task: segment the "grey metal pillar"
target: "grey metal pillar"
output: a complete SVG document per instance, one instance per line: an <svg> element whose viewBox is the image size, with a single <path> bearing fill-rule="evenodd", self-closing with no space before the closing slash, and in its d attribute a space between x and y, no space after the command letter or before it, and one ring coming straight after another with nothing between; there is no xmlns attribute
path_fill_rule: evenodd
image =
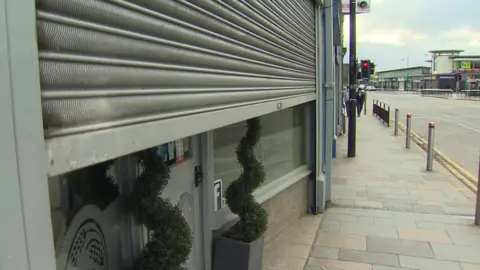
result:
<svg viewBox="0 0 480 270"><path fill-rule="evenodd" d="M399 116L399 111L396 107L395 111L394 120L394 135L397 136L398 136L398 132Z"/></svg>
<svg viewBox="0 0 480 270"><path fill-rule="evenodd" d="M426 167L427 171L432 171L433 164L434 146L435 126L434 122L429 122L428 129L428 136L427 155L427 163Z"/></svg>
<svg viewBox="0 0 480 270"><path fill-rule="evenodd" d="M316 116L316 166L315 170L316 176L314 188L315 190L315 213L321 213L325 211L325 176L323 172L324 156L324 146L325 142L324 133L325 126L324 125L324 97L323 86L324 82L323 78L324 70L324 64L325 54L323 49L324 47L324 31L323 12L321 7L317 3L315 14L316 32L315 30L316 38Z"/></svg>
<svg viewBox="0 0 480 270"><path fill-rule="evenodd" d="M479 195L480 189L480 153L479 151L478 169L477 187L476 198L475 217L475 225L480 225L480 193Z"/></svg>
<svg viewBox="0 0 480 270"><path fill-rule="evenodd" d="M213 212L214 206L214 188L213 183L215 178L214 175L214 131L208 131L200 135L201 160L204 173L204 181L201 186L202 198L202 210L203 232L203 238L204 236L203 245L204 269L212 269L212 241L213 237L212 232L215 217Z"/></svg>
<svg viewBox="0 0 480 270"><path fill-rule="evenodd" d="M43 130L37 40L36 30L35 1L0 0L0 123L2 124L0 150L2 178L1 182L0 201L1 205L0 210L0 266L2 270L20 269L37 270L56 269L50 205L47 172L47 157Z"/></svg>
<svg viewBox="0 0 480 270"><path fill-rule="evenodd" d="M406 117L406 148L410 148L411 136L411 115L409 112Z"/></svg>
<svg viewBox="0 0 480 270"><path fill-rule="evenodd" d="M325 38L325 68L326 80L325 84L326 114L326 135L325 142L326 140L325 151L326 152L325 159L326 197L326 202L331 201L332 164L333 143L335 128L335 119L334 115L335 105L334 106L335 98L335 94L334 90L335 84L334 70L335 66L335 52L333 42L333 8L324 9L325 15ZM328 7L333 5L333 0L326 0L324 4Z"/></svg>

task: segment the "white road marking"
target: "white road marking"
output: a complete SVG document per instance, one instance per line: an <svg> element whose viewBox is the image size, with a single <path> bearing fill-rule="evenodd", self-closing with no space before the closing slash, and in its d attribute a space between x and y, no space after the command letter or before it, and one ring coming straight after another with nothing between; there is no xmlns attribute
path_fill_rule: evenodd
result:
<svg viewBox="0 0 480 270"><path fill-rule="evenodd" d="M478 132L480 133L480 130L474 128L469 126L454 122L449 120L444 117L438 117L436 118L441 119L445 121L459 126L473 131Z"/></svg>
<svg viewBox="0 0 480 270"><path fill-rule="evenodd" d="M474 115L447 115L442 117L457 118L480 118L480 115L472 116Z"/></svg>

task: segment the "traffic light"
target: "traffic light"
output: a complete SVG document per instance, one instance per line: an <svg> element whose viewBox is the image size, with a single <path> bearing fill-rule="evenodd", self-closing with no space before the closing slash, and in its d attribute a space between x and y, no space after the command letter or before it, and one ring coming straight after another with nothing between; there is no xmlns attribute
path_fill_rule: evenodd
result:
<svg viewBox="0 0 480 270"><path fill-rule="evenodd" d="M372 61L370 64L370 75L376 74L375 73L375 65Z"/></svg>
<svg viewBox="0 0 480 270"><path fill-rule="evenodd" d="M457 81L461 81L462 79L462 73L458 73L457 76Z"/></svg>
<svg viewBox="0 0 480 270"><path fill-rule="evenodd" d="M361 63L361 77L364 78L370 78L371 72L370 65L370 60L362 60Z"/></svg>

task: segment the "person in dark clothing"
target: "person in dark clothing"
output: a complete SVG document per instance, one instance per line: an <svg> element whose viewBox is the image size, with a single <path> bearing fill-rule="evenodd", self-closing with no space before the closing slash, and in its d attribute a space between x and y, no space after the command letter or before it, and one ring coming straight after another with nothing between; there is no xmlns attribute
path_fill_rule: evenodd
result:
<svg viewBox="0 0 480 270"><path fill-rule="evenodd" d="M345 109L346 115L348 117L349 117L350 111L349 91L350 90L346 87L344 87L342 92L343 92L342 98L343 96L343 102L342 102Z"/></svg>
<svg viewBox="0 0 480 270"><path fill-rule="evenodd" d="M359 118L363 109L363 105L365 100L365 94L362 89L357 92L356 101L357 99L357 112Z"/></svg>

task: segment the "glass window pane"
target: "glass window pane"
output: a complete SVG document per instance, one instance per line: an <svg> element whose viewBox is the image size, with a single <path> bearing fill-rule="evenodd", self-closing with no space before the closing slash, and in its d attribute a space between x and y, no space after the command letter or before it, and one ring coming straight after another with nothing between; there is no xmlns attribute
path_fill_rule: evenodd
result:
<svg viewBox="0 0 480 270"><path fill-rule="evenodd" d="M101 164L69 173L65 175L50 178L48 182L49 190L52 223L57 269L77 269L81 270L100 269L126 269L130 264L130 258L126 255L132 252L128 250L131 239L131 230L128 222L129 218L120 197L121 187L115 174L113 164L106 174Z"/></svg>
<svg viewBox="0 0 480 270"><path fill-rule="evenodd" d="M262 127L262 132L259 144L256 149L256 156L261 161L265 168L266 174L264 185L292 171L302 165L306 164L305 141L305 111L304 106L297 106L259 117ZM238 178L241 168L236 158L235 150L246 129L246 123L245 121L215 130L214 135L214 155L215 179L221 179L223 182L223 189L225 190L231 182Z"/></svg>

